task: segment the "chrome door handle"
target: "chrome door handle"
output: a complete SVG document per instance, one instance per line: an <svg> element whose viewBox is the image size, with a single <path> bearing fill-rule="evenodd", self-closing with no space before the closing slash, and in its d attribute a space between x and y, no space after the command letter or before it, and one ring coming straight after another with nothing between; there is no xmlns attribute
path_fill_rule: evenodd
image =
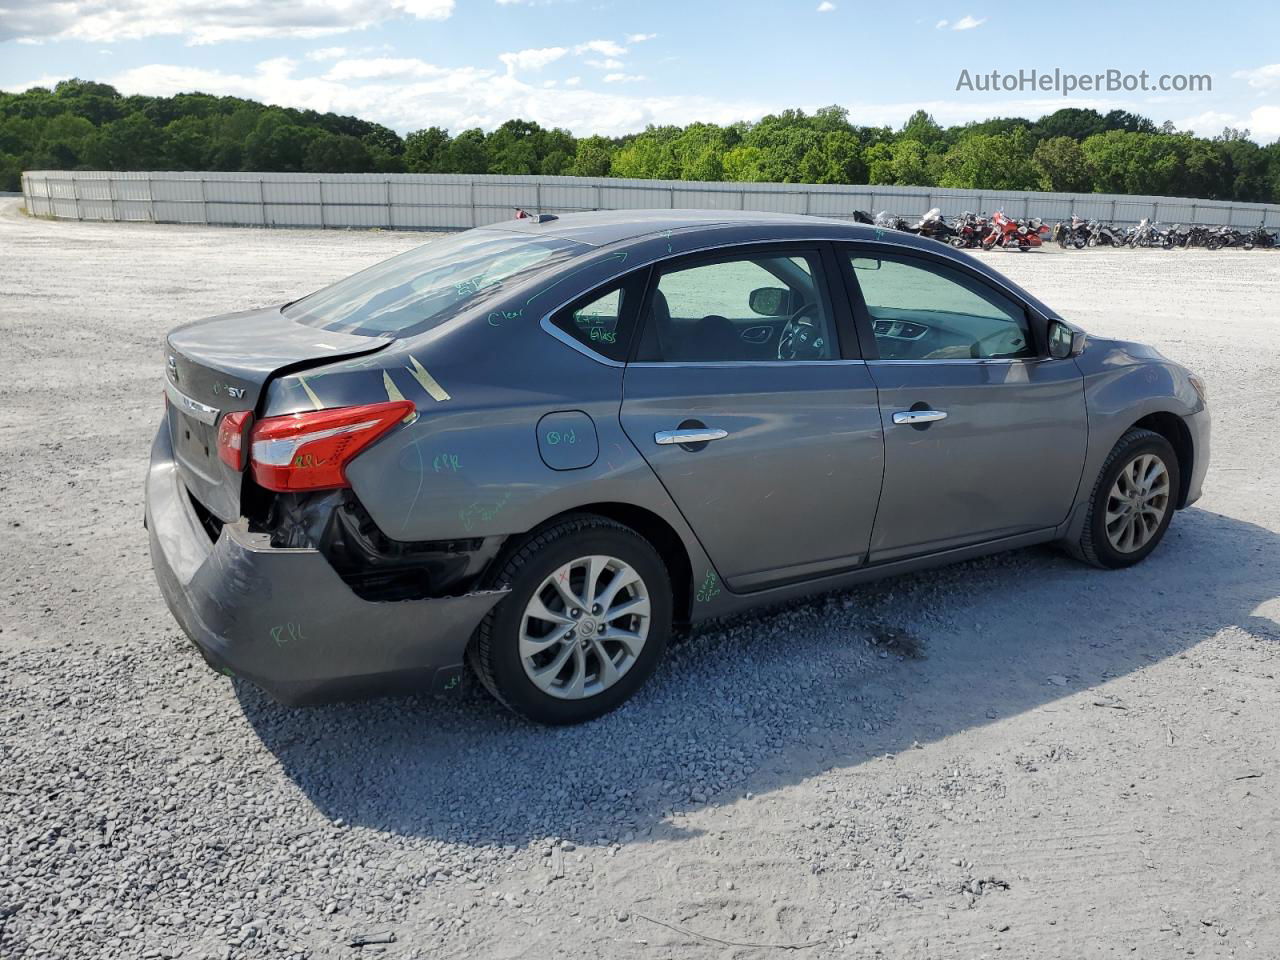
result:
<svg viewBox="0 0 1280 960"><path fill-rule="evenodd" d="M912 410L895 412L892 418L894 424L903 425L930 423L947 418L947 413L943 411L927 410Z"/></svg>
<svg viewBox="0 0 1280 960"><path fill-rule="evenodd" d="M727 430L716 428L696 428L659 431L654 434L655 442L660 445L702 443L725 438L729 435Z"/></svg>

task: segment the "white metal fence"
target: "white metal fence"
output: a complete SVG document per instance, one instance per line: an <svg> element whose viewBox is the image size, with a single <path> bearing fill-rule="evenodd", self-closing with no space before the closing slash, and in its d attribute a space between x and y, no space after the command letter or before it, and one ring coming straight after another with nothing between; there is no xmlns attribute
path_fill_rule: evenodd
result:
<svg viewBox="0 0 1280 960"><path fill-rule="evenodd" d="M981 213L1001 209L1016 218L1036 216L1051 222L1075 215L1123 224L1146 217L1166 223L1280 227L1280 206L1165 197L967 190L920 187L711 182L532 176L36 171L24 173L21 184L29 213L64 219L323 228L464 229L511 218L514 206L545 213L654 208L753 210L849 218L855 209L915 217L936 205L948 218L968 210Z"/></svg>

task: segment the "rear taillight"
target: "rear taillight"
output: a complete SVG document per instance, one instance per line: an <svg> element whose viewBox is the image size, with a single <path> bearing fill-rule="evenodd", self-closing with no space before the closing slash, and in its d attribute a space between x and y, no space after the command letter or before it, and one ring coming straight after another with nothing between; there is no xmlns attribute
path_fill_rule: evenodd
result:
<svg viewBox="0 0 1280 960"><path fill-rule="evenodd" d="M263 487L278 492L341 488L349 486L344 469L358 453L397 424L416 416L415 404L406 400L331 409L269 418L259 421L252 429L250 462L255 480Z"/></svg>
<svg viewBox="0 0 1280 960"><path fill-rule="evenodd" d="M217 433L217 449L219 458L228 466L237 471L242 470L245 462L244 453L245 431L246 424L252 419L252 411L242 411L225 414L219 422Z"/></svg>

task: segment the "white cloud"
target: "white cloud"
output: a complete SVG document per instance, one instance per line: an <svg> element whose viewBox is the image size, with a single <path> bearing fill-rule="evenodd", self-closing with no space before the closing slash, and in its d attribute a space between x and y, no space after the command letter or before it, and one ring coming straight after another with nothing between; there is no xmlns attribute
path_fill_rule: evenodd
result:
<svg viewBox="0 0 1280 960"><path fill-rule="evenodd" d="M605 83L626 83L643 81L646 78L642 75L636 75L621 73L609 73L602 78Z"/></svg>
<svg viewBox="0 0 1280 960"><path fill-rule="evenodd" d="M1225 127L1249 130L1253 139L1263 144L1280 138L1280 106L1267 105L1255 108L1247 116L1210 110L1197 115L1176 120L1174 125L1181 130L1190 130L1200 136L1211 137L1219 135Z"/></svg>
<svg viewBox="0 0 1280 960"><path fill-rule="evenodd" d="M1247 70L1240 70L1232 73L1233 78L1246 80L1249 86L1261 90L1271 90L1280 87L1280 64L1273 64Z"/></svg>
<svg viewBox="0 0 1280 960"><path fill-rule="evenodd" d="M592 40L575 46L573 52L579 55L587 53L592 53L607 57L619 57L625 55L627 49L613 40Z"/></svg>
<svg viewBox="0 0 1280 960"><path fill-rule="evenodd" d="M943 19L936 22L935 29L943 29L947 27L950 21Z"/></svg>
<svg viewBox="0 0 1280 960"><path fill-rule="evenodd" d="M448 71L415 58L370 58L341 60L330 68L323 79L335 82L342 82L352 80L395 79L405 79L438 76Z"/></svg>
<svg viewBox="0 0 1280 960"><path fill-rule="evenodd" d="M565 127L580 135L599 134L614 136L641 130L650 124L687 124L698 120L722 124L759 118L785 104L694 95L650 96L583 88L581 78L573 77L551 90L496 69L440 67L420 60L383 58L339 60L325 72L311 75L309 64L288 58L277 58L260 63L250 71L234 72L168 64L147 65L102 78L125 94L167 95L195 91L245 97L271 104L358 116L390 126L403 133L437 124L455 132L474 127L491 129L514 117L524 117L548 127ZM8 89L21 90L36 83L47 87L66 77L50 77ZM615 80L609 86L625 86L625 80Z"/></svg>
<svg viewBox="0 0 1280 960"><path fill-rule="evenodd" d="M639 43L648 41L657 38L658 34L654 33L636 33L628 35L625 39L625 44L632 45Z"/></svg>
<svg viewBox="0 0 1280 960"><path fill-rule="evenodd" d="M310 61L323 61L339 59L347 55L347 48L343 47L327 47L325 48L313 49L306 54L306 59Z"/></svg>
<svg viewBox="0 0 1280 960"><path fill-rule="evenodd" d="M952 25L951 30L962 31L972 29L977 27L986 22L986 18L977 19L970 15L966 15Z"/></svg>
<svg viewBox="0 0 1280 960"><path fill-rule="evenodd" d="M615 59L606 59L604 60L586 60L585 65L602 70L609 70L613 71L620 70L626 66L623 61Z"/></svg>
<svg viewBox="0 0 1280 960"><path fill-rule="evenodd" d="M501 53L498 59L506 66L508 74L513 74L520 70L536 71L565 56L569 51L563 47L550 47L546 48L527 49L516 52Z"/></svg>
<svg viewBox="0 0 1280 960"><path fill-rule="evenodd" d="M285 37L312 39L364 29L404 15L423 20L444 20L452 14L456 0L274 0L268 3L247 3L243 0L35 0L6 7L0 20L0 42L11 39L77 39L93 42L110 42L165 35L185 37L188 44L211 44L229 41Z"/></svg>
<svg viewBox="0 0 1280 960"><path fill-rule="evenodd" d="M827 0L823 0L816 8L817 12L822 13L831 12L836 9L836 4Z"/></svg>

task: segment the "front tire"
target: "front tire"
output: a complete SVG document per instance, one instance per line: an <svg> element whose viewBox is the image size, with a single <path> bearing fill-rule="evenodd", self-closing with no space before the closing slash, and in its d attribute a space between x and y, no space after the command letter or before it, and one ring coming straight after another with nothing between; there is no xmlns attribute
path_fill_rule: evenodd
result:
<svg viewBox="0 0 1280 960"><path fill-rule="evenodd" d="M495 581L510 586L510 594L489 613L478 628L470 659L481 682L505 706L531 721L559 725L581 723L613 710L631 697L655 670L664 653L671 630L672 590L667 570L653 546L629 528L600 516L572 516L534 534L507 558Z"/></svg>
<svg viewBox="0 0 1280 960"><path fill-rule="evenodd" d="M1105 460L1094 488L1085 522L1077 545L1079 554L1088 562L1101 568L1116 569L1134 565L1150 554L1161 541L1172 519L1180 486L1180 472L1176 454L1168 440L1153 431L1134 428L1122 437Z"/></svg>

